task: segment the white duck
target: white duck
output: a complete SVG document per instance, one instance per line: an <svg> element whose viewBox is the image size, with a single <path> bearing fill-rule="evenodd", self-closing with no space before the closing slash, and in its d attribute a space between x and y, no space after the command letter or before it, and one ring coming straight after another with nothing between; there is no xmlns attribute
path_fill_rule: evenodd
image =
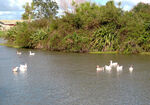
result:
<svg viewBox="0 0 150 105"><path fill-rule="evenodd" d="M121 66L117 65L117 71L122 71L123 70L123 66Z"/></svg>
<svg viewBox="0 0 150 105"><path fill-rule="evenodd" d="M133 67L132 64L129 68L129 71L132 72L133 71Z"/></svg>
<svg viewBox="0 0 150 105"><path fill-rule="evenodd" d="M116 62L113 63L111 59L110 61L110 66L113 67L117 67L118 63Z"/></svg>
<svg viewBox="0 0 150 105"><path fill-rule="evenodd" d="M20 68L19 66L20 71L26 71L27 69L27 64L23 65L20 64Z"/></svg>
<svg viewBox="0 0 150 105"><path fill-rule="evenodd" d="M109 66L105 65L105 69L109 71L111 70L111 66Z"/></svg>
<svg viewBox="0 0 150 105"><path fill-rule="evenodd" d="M104 67L99 67L101 66L97 65L96 70L99 71L103 71L104 69Z"/></svg>
<svg viewBox="0 0 150 105"><path fill-rule="evenodd" d="M29 51L29 55L35 56L34 55L36 54L31 52L32 51Z"/></svg>
<svg viewBox="0 0 150 105"><path fill-rule="evenodd" d="M16 72L18 71L18 67L14 67L16 68L12 68L14 69L11 71Z"/></svg>
<svg viewBox="0 0 150 105"><path fill-rule="evenodd" d="M17 55L21 55L22 53L17 51Z"/></svg>

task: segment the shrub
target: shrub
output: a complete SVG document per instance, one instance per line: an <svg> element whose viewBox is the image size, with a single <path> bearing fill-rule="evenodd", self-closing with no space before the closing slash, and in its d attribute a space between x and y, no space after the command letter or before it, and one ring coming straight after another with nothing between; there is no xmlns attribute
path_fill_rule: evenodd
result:
<svg viewBox="0 0 150 105"><path fill-rule="evenodd" d="M109 30L105 27L102 27L97 30L95 32L92 37L91 42L91 50L104 51L115 51L117 49L118 45L118 39L117 35Z"/></svg>
<svg viewBox="0 0 150 105"><path fill-rule="evenodd" d="M36 47L39 42L44 40L48 38L48 36L47 32L46 32L42 29L38 29L37 31L30 36L30 40L32 41L32 46L33 48Z"/></svg>

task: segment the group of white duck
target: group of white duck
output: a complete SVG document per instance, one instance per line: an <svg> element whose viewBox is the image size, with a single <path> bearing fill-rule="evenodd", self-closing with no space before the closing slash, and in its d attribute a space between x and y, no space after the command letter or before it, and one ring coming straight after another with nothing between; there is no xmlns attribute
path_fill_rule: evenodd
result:
<svg viewBox="0 0 150 105"><path fill-rule="evenodd" d="M15 72L18 72L20 70L22 72L28 71L27 70L27 63L23 64L25 65L21 64L20 64L19 68L18 66L12 69L14 70L11 71Z"/></svg>
<svg viewBox="0 0 150 105"><path fill-rule="evenodd" d="M31 53L33 52L29 51L29 55L32 56L36 55L34 54L36 53ZM17 55L21 55L22 53L18 51L17 50Z"/></svg>
<svg viewBox="0 0 150 105"><path fill-rule="evenodd" d="M27 63L23 64L20 64L19 68L18 66L12 69L13 72L18 72L20 70L22 72L28 71L27 70ZM34 54L36 53L31 53L33 52L29 51L29 55L32 56L36 55ZM17 55L21 55L22 53L17 51Z"/></svg>
<svg viewBox="0 0 150 105"><path fill-rule="evenodd" d="M97 65L96 70L98 71L102 71L106 70L107 71L111 71L113 69L111 68L116 68L117 72L122 71L123 70L123 66L121 66L116 62L112 62L114 61L110 60L110 65L106 65L103 67L99 67L101 66ZM133 67L132 64L129 68L129 71L132 72L133 71Z"/></svg>

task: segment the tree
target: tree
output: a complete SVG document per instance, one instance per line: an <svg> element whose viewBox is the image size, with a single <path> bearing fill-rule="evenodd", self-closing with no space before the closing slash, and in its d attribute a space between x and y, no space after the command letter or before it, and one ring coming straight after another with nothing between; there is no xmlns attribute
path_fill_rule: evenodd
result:
<svg viewBox="0 0 150 105"><path fill-rule="evenodd" d="M90 1L88 0L59 0L60 4L60 8L64 11L66 12L70 12L74 13L76 6L81 4L87 1Z"/></svg>
<svg viewBox="0 0 150 105"><path fill-rule="evenodd" d="M143 12L147 13L148 12L149 14L150 10L149 12L150 6L150 4L146 4L141 2L137 4L132 10L132 11L137 12Z"/></svg>
<svg viewBox="0 0 150 105"><path fill-rule="evenodd" d="M37 18L51 18L55 17L58 12L57 10L59 9L59 8L56 2L52 0L43 0L45 1L41 0L33 0L34 5L36 9L35 8L35 13Z"/></svg>
<svg viewBox="0 0 150 105"><path fill-rule="evenodd" d="M138 3L131 11L133 12L143 19L145 20L143 21L149 21L150 19L150 4L140 3Z"/></svg>
<svg viewBox="0 0 150 105"><path fill-rule="evenodd" d="M26 10L25 11L22 15L22 19L26 20L30 20L29 21L34 18L35 14L34 13L35 8L34 7L34 3L32 1L31 5L28 3L27 3L22 7Z"/></svg>

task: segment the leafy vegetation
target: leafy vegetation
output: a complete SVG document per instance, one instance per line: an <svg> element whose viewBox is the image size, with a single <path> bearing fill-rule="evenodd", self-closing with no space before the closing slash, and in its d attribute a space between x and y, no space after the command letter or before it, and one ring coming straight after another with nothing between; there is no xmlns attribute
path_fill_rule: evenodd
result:
<svg viewBox="0 0 150 105"><path fill-rule="evenodd" d="M42 8L41 10L35 11L39 13L44 12L41 18L31 22L27 22L19 23L14 27L7 32L6 39L10 42L12 42L22 47L29 48L43 48L49 50L61 51L70 52L110 52L131 53L150 52L150 5L148 4L140 3L134 7L131 11L123 11L120 7L120 3L116 7L113 1L108 1L105 6L101 6L93 3L87 2L79 4L74 4L75 8L74 12L72 13L66 11L64 15L60 17L56 17L58 7L56 3L52 4L38 3L42 0L33 0L36 1L40 1L35 3L36 7ZM54 5L55 9L53 12L51 7L46 12L48 5ZM52 0L48 0L46 2L50 1ZM51 13L48 12L51 11Z"/></svg>
<svg viewBox="0 0 150 105"><path fill-rule="evenodd" d="M59 11L57 11L59 7L58 6L56 2L52 0L33 0L34 8L35 6L35 12L36 10L35 14L37 18L51 18L55 16L58 12Z"/></svg>
<svg viewBox="0 0 150 105"><path fill-rule="evenodd" d="M0 31L0 37L4 37L6 33L4 31Z"/></svg>
<svg viewBox="0 0 150 105"><path fill-rule="evenodd" d="M35 13L33 11L35 10L34 3L32 1L31 6L27 1L26 5L23 5L23 7L25 10L25 11L22 15L22 19L27 20L31 21L29 20L32 19L35 17Z"/></svg>

